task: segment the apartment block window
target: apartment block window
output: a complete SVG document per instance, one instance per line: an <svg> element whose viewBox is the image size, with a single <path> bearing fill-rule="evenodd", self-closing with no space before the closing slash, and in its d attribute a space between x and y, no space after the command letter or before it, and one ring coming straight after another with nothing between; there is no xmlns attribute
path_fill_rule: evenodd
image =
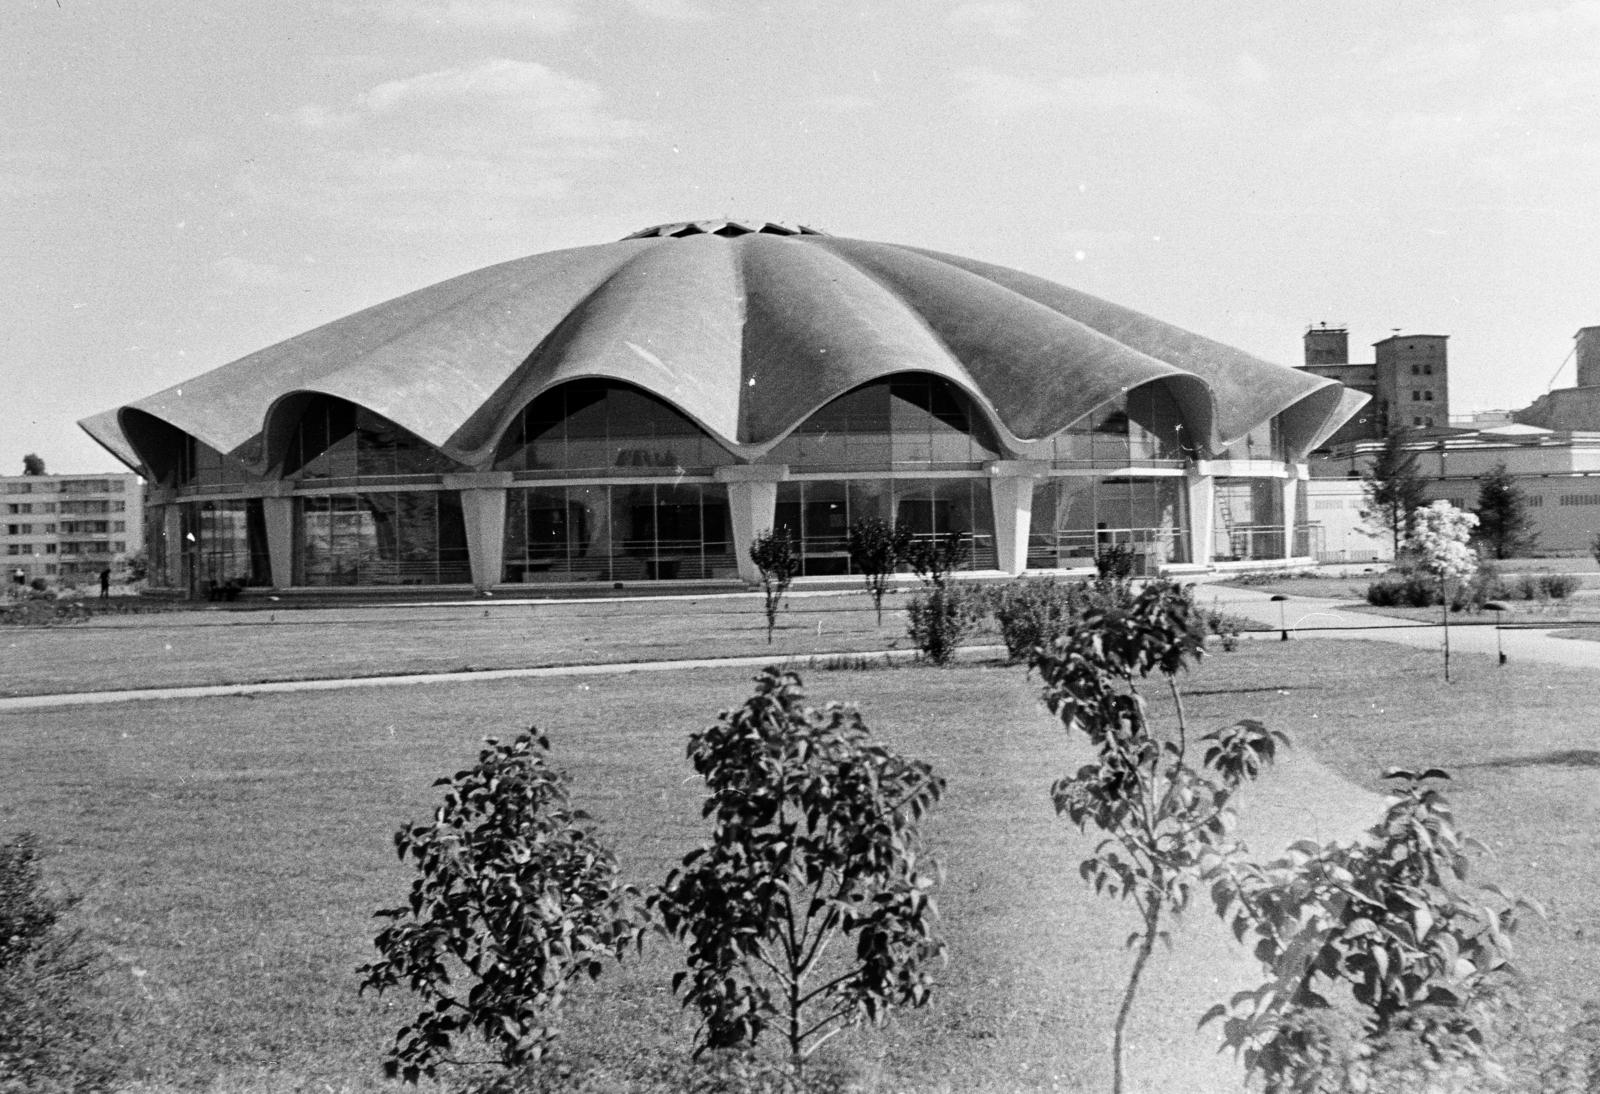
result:
<svg viewBox="0 0 1600 1094"><path fill-rule="evenodd" d="M31 534L33 530L33 524L7 524L6 529L8 535L14 535Z"/></svg>
<svg viewBox="0 0 1600 1094"><path fill-rule="evenodd" d="M1423 365L1423 375L1433 375L1433 367L1431 363L1427 363Z"/></svg>
<svg viewBox="0 0 1600 1094"><path fill-rule="evenodd" d="M41 503L41 512L46 513L53 513L57 512L58 507L57 503L50 502L46 503Z"/></svg>
<svg viewBox="0 0 1600 1094"><path fill-rule="evenodd" d="M10 503L7 507L8 514L26 514L32 512L32 505L29 503Z"/></svg>
<svg viewBox="0 0 1600 1094"><path fill-rule="evenodd" d="M1411 394L1413 401L1421 401L1421 391L1413 389Z"/></svg>
<svg viewBox="0 0 1600 1094"><path fill-rule="evenodd" d="M48 555L52 555L57 553L57 544L50 543L45 545L44 549L44 553Z"/></svg>
<svg viewBox="0 0 1600 1094"><path fill-rule="evenodd" d="M1422 426L1424 421L1419 417L1413 417L1413 426Z"/></svg>
<svg viewBox="0 0 1600 1094"><path fill-rule="evenodd" d="M114 521L112 524L112 531L117 532L124 532L126 529L126 525L124 521Z"/></svg>
<svg viewBox="0 0 1600 1094"><path fill-rule="evenodd" d="M1425 401L1433 401L1434 396L1434 392L1432 390L1428 390L1423 393Z"/></svg>
<svg viewBox="0 0 1600 1094"><path fill-rule="evenodd" d="M43 525L43 532L47 534L54 534L57 529L57 525L53 523L48 523Z"/></svg>
<svg viewBox="0 0 1600 1094"><path fill-rule="evenodd" d="M1420 375L1420 369L1418 364L1414 363L1411 366L1411 374L1414 376Z"/></svg>

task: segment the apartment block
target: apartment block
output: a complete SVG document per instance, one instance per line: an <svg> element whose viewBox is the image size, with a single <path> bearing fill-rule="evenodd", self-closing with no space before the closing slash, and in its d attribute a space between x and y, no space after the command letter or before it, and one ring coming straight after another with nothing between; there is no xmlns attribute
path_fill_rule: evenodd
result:
<svg viewBox="0 0 1600 1094"><path fill-rule="evenodd" d="M0 561L8 583L14 583L19 571L25 582L42 577L54 584L86 584L98 580L99 573L108 568L118 575L126 569L127 560L143 548L144 481L130 472L83 475L0 476Z"/></svg>

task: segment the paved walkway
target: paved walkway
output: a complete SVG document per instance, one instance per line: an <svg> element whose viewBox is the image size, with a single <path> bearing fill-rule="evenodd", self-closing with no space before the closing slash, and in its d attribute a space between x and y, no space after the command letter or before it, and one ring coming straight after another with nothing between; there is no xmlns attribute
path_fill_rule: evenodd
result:
<svg viewBox="0 0 1600 1094"><path fill-rule="evenodd" d="M1445 631L1441 625L1340 610L1349 601L1293 596L1283 602L1272 602L1271 594L1251 589L1208 585L1197 590L1197 601L1208 607L1214 605L1269 625L1275 632L1248 632L1244 637L1254 639L1279 639L1276 629L1286 625L1289 636L1387 641L1442 652ZM1600 670L1600 643L1559 637L1555 632L1574 629L1574 624L1496 626L1487 622L1453 622L1448 631L1453 662L1459 653L1465 661L1498 660L1497 654L1503 650L1509 665L1524 661Z"/></svg>

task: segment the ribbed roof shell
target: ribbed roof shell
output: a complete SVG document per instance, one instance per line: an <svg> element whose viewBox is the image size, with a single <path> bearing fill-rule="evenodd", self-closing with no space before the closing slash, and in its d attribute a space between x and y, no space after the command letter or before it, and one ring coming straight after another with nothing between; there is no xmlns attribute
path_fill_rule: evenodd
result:
<svg viewBox="0 0 1600 1094"><path fill-rule="evenodd" d="M271 468L307 395L321 392L368 407L472 467L488 467L501 432L523 406L568 379L600 378L632 383L676 406L743 459L757 458L826 402L866 382L906 370L940 375L969 394L1009 447L1049 437L1138 386L1159 381L1175 395L1190 427L1215 452L1281 412L1291 450L1303 453L1337 428L1364 400L1335 382L1271 363L1136 312L1019 271L941 253L754 222L685 222L607 244L550 252L491 266L378 304L79 424L132 467L152 417L265 471Z"/></svg>

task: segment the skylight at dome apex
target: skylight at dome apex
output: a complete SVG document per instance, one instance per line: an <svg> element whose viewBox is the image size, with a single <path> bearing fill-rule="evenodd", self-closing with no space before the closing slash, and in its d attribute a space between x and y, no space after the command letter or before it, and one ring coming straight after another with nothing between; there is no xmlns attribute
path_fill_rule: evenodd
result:
<svg viewBox="0 0 1600 1094"><path fill-rule="evenodd" d="M1352 415L1366 396L1029 274L962 257L765 222L717 220L664 225L599 245L544 253L475 271L368 308L81 423L95 439L150 480L151 574L175 588L471 585L752 579L747 546L764 529L787 527L800 545L804 575L847 574L847 527L867 516L907 525L915 535L961 534L971 544L973 569L1008 573L1085 567L1109 543L1129 544L1145 572L1304 554L1304 455Z"/></svg>

